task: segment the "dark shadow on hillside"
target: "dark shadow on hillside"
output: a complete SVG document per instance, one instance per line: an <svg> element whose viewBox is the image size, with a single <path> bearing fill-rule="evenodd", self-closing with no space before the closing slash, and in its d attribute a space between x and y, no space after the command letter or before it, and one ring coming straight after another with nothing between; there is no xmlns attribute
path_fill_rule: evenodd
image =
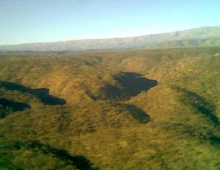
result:
<svg viewBox="0 0 220 170"><path fill-rule="evenodd" d="M214 136L209 137L208 139L210 142L212 144L220 149L220 137L216 136L212 135Z"/></svg>
<svg viewBox="0 0 220 170"><path fill-rule="evenodd" d="M15 90L19 91L23 93L27 93L31 94L35 96L43 103L47 105L62 105L66 104L66 101L63 99L55 97L49 94L49 89L44 88L36 89L32 89L19 84L8 82L0 82L0 86L1 86L8 90Z"/></svg>
<svg viewBox="0 0 220 170"><path fill-rule="evenodd" d="M142 92L142 91L146 91L155 86L159 84L158 83L157 80L154 80L148 79L142 75L138 73L132 72L122 72L122 73L116 76L116 80L123 86L124 90L128 92L131 97L135 96Z"/></svg>
<svg viewBox="0 0 220 170"><path fill-rule="evenodd" d="M9 148L17 150L24 149L28 149L45 154L54 155L52 156L62 161L63 161L70 165L72 165L78 169L81 170L98 170L98 168L95 168L92 162L85 157L81 155L74 155L74 156L70 154L65 150L56 148L49 145L42 144L41 142L37 141L22 142L18 141L14 141L6 144L8 146L4 146L4 148Z"/></svg>
<svg viewBox="0 0 220 170"><path fill-rule="evenodd" d="M144 91L146 91L155 86L159 84L158 83L157 80L154 80L148 79L142 75L138 73L132 72L122 72L114 77L115 81L116 79L116 83L115 85L107 84L102 88L100 90L99 94L97 98L104 99L110 99L121 100L125 100L138 95L139 94Z"/></svg>
<svg viewBox="0 0 220 170"><path fill-rule="evenodd" d="M202 97L197 94L193 92L187 91L187 90L176 86L172 86L172 89L176 90L183 93L184 95L182 99L181 99L185 104L189 104L190 105L194 108L199 112L208 117L214 125L218 126L220 125L220 121L219 120L215 115L215 108L212 104Z"/></svg>
<svg viewBox="0 0 220 170"><path fill-rule="evenodd" d="M172 130L172 132L177 133L182 135L185 134L189 135L191 137L195 138L199 140L208 142L217 148L220 149L220 137L212 133L213 129L208 129L210 128L205 127L205 129L201 127L197 128L199 127L196 125L194 126L185 124L185 122L181 123L173 123L173 124L169 126L167 130ZM215 127L218 128L219 130L219 127Z"/></svg>
<svg viewBox="0 0 220 170"><path fill-rule="evenodd" d="M137 107L134 105L127 105L129 104L125 105L125 106L129 112L131 112L133 118L134 118L139 121L139 122L144 124L149 122L150 120L150 118L148 114L141 109Z"/></svg>
<svg viewBox="0 0 220 170"><path fill-rule="evenodd" d="M3 105L1 106L6 107L5 109L0 112L0 119L3 118L4 118L12 111L22 111L26 109L30 109L31 108L30 105L29 105L25 103L17 102L9 100L5 98L0 98L0 105Z"/></svg>
<svg viewBox="0 0 220 170"><path fill-rule="evenodd" d="M31 108L30 105L29 105L25 103L17 102L9 100L5 98L0 98L0 104L4 106L5 107L10 107L14 110L12 111L23 111L23 110Z"/></svg>

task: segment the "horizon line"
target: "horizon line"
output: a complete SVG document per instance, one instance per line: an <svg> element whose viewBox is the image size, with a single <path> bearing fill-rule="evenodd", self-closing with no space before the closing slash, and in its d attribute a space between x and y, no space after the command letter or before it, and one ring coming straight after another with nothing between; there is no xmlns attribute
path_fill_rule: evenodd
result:
<svg viewBox="0 0 220 170"><path fill-rule="evenodd" d="M101 40L118 39L123 39L139 37L145 36L156 35L165 34L175 32L179 32L191 30L196 29L203 28L216 27L220 27L219 25L217 26L209 26L195 27L187 29L171 31L166 32L152 33L141 35L134 36L130 36L114 37L98 38L90 38L74 39L64 40L46 41L42 42L44 41L34 42L24 43L8 44L0 44L0 46L11 46L20 45L33 44L37 44L52 43L67 42L74 41L78 41L95 40Z"/></svg>

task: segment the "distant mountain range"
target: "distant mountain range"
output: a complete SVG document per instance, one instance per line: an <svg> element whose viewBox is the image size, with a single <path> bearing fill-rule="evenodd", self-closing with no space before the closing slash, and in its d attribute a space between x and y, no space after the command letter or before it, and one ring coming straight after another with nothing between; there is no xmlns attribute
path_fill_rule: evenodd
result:
<svg viewBox="0 0 220 170"><path fill-rule="evenodd" d="M211 38L209 39L196 39L192 40L194 39L186 40L180 40L165 42L157 44L150 46L146 47L149 48L174 48L191 47L220 47L220 38Z"/></svg>
<svg viewBox="0 0 220 170"><path fill-rule="evenodd" d="M172 32L168 33L154 34L142 36L125 38L96 39L79 40L65 41L56 42L40 43L32 43L13 45L4 45L0 46L0 51L75 51L93 49L117 49L150 48L167 48L190 47L220 47L220 26L216 27L206 27L191 29L189 30Z"/></svg>

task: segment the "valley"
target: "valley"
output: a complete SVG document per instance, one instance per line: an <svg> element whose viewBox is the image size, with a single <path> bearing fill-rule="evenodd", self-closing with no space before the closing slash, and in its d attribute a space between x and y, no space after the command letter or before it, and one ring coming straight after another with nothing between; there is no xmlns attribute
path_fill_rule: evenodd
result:
<svg viewBox="0 0 220 170"><path fill-rule="evenodd" d="M150 169L154 170L219 169L220 163L219 159L220 129L219 125L220 115L220 60L219 56L220 48L216 47L197 48L149 49L123 50L97 50L77 52L22 52L18 53L8 52L1 53L0 58L0 166L4 169L60 169L69 170L75 169L86 170L90 169L111 170L141 170Z"/></svg>

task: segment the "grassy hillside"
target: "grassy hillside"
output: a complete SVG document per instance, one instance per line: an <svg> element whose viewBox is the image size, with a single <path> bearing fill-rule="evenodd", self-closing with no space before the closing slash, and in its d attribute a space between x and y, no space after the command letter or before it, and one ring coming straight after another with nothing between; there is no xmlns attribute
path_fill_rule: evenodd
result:
<svg viewBox="0 0 220 170"><path fill-rule="evenodd" d="M220 141L220 48L175 48L177 49L118 51L94 51L79 53L66 53L58 55L53 53L20 55L4 53L0 57L0 169L46 169L64 169L137 170L183 170L220 169Z"/></svg>

